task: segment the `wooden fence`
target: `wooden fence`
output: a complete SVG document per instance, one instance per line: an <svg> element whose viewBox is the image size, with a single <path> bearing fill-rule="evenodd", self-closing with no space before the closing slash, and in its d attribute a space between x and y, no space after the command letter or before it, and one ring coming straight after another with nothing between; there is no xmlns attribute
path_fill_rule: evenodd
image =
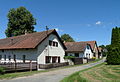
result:
<svg viewBox="0 0 120 82"><path fill-rule="evenodd" d="M37 62L28 62L24 63L18 62L16 63L0 63L0 67L4 67L6 72L19 71L30 70L30 71L38 69L37 68Z"/></svg>

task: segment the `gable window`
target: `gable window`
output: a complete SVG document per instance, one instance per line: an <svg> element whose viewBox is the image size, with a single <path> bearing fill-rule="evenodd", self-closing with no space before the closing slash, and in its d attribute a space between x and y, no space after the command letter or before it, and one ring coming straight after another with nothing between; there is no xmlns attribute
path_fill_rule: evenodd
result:
<svg viewBox="0 0 120 82"><path fill-rule="evenodd" d="M90 49L88 45L87 44L87 49Z"/></svg>
<svg viewBox="0 0 120 82"><path fill-rule="evenodd" d="M58 42L55 42L56 46L57 48L58 46Z"/></svg>
<svg viewBox="0 0 120 82"><path fill-rule="evenodd" d="M55 46L55 44L57 43L53 42L53 46Z"/></svg>
<svg viewBox="0 0 120 82"><path fill-rule="evenodd" d="M52 42L53 41L49 40L49 45L52 46Z"/></svg>
<svg viewBox="0 0 120 82"><path fill-rule="evenodd" d="M53 41L49 40L49 45L51 46L58 47L58 42Z"/></svg>
<svg viewBox="0 0 120 82"><path fill-rule="evenodd" d="M11 59L11 55L8 56L9 62Z"/></svg>
<svg viewBox="0 0 120 82"><path fill-rule="evenodd" d="M25 63L26 55L23 55L23 63Z"/></svg>

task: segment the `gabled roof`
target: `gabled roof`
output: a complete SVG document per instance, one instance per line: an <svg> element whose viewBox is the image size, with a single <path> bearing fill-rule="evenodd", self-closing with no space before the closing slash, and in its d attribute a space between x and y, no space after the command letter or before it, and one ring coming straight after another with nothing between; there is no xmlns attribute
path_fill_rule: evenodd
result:
<svg viewBox="0 0 120 82"><path fill-rule="evenodd" d="M41 32L37 32L24 35L17 36L3 39L0 39L0 49L24 49L31 48L35 48L43 41L51 34L55 34L58 38L62 44L65 49L66 49L66 48L60 38L58 34L55 29L51 30Z"/></svg>
<svg viewBox="0 0 120 82"><path fill-rule="evenodd" d="M90 45L93 51L96 43L96 45L97 45L96 41L83 41L81 42L85 42L89 44L90 44Z"/></svg>
<svg viewBox="0 0 120 82"><path fill-rule="evenodd" d="M85 49L87 45L90 45L85 42L67 42L65 43L64 43L67 49L66 52L84 52Z"/></svg>

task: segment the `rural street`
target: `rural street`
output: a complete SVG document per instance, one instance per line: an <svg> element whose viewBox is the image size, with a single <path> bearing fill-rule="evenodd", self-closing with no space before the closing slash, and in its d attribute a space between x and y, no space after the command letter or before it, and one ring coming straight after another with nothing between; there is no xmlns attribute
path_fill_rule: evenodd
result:
<svg viewBox="0 0 120 82"><path fill-rule="evenodd" d="M105 61L105 57L104 59L97 62L84 65L75 67L68 68L55 70L54 71L44 72L39 74L31 75L33 76L21 77L7 80L0 80L0 82L58 82L64 78L65 77L70 75L75 72L88 68L92 67L96 65L104 62Z"/></svg>

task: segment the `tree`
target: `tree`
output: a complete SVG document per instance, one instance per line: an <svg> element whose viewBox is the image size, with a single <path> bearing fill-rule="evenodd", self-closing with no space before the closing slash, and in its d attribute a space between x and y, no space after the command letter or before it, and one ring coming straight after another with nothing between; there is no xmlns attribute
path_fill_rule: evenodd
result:
<svg viewBox="0 0 120 82"><path fill-rule="evenodd" d="M120 65L120 51L119 50L120 48L116 47L112 48L112 46L108 53L107 58L107 64L110 65Z"/></svg>
<svg viewBox="0 0 120 82"><path fill-rule="evenodd" d="M20 7L16 9L12 8L12 10L11 8L7 16L8 17L8 21L7 28L5 32L6 36L9 37L16 36L20 35L25 34L26 30L29 34L30 33L36 32L34 30L34 25L36 25L36 20L30 12L24 7Z"/></svg>
<svg viewBox="0 0 120 82"><path fill-rule="evenodd" d="M68 34L63 34L61 37L62 41L69 42L75 42L73 38Z"/></svg>
<svg viewBox="0 0 120 82"><path fill-rule="evenodd" d="M119 46L120 44L120 28L116 27L112 29L112 33L111 44L113 46Z"/></svg>

